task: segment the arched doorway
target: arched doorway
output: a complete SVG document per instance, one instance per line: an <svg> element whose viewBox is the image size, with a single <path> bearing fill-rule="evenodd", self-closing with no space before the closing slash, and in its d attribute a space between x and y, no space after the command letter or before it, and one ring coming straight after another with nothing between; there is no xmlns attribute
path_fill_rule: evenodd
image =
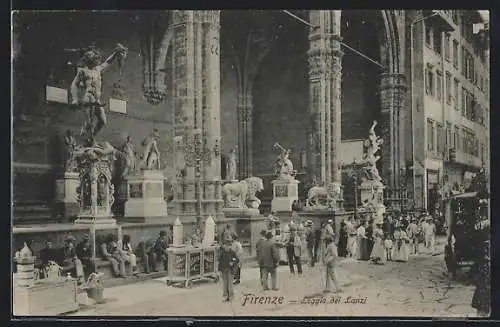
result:
<svg viewBox="0 0 500 327"><path fill-rule="evenodd" d="M273 149L273 145L276 141L292 150L292 160L297 169L301 167L301 153L307 148L307 133L304 123L308 118L308 69L307 65L308 29L304 24L292 18L281 11L221 11L221 116L223 152L227 153L238 144L239 174L240 179L253 175L264 178L265 190L271 192L272 164L277 154ZM293 11L298 15L307 17L307 11Z"/></svg>
<svg viewBox="0 0 500 327"><path fill-rule="evenodd" d="M341 28L340 35L345 43L377 62L381 63L381 66L355 53L351 50L345 49L342 61L342 140L362 140L366 138L368 130L373 121L377 121L376 133L384 139L384 144L378 166L379 171L388 190L394 196L401 196L402 171L405 166L404 162L403 121L403 97L405 93L405 84L404 77L400 71L401 61L399 35L396 12L391 10L343 10L341 14Z"/></svg>

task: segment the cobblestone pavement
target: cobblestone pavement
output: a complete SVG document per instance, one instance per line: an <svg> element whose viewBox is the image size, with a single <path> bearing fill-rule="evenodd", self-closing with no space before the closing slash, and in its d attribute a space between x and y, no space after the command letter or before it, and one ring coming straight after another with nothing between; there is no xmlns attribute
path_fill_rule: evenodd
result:
<svg viewBox="0 0 500 327"><path fill-rule="evenodd" d="M242 273L242 283L235 287L235 299L229 303L223 303L220 283L199 283L188 289L166 286L163 279L151 280L136 284L105 289L106 303L84 309L72 315L100 316L105 315L159 316L310 316L412 316L471 317L475 316L475 311L470 305L474 287L451 281L443 274L446 270L442 254L434 255L424 253L419 255L411 256L409 261L405 263L389 262L382 266L350 259L343 260L338 269L338 274L343 290L340 294L321 294L324 287L324 267L305 267L303 276L291 276L287 267L279 267L278 280L279 291L261 292L259 285L259 273L257 268L245 268ZM245 294L283 297L282 303L266 304L243 304ZM336 298L341 303L330 303L332 297ZM362 299L357 303L344 303L356 299ZM309 300L303 303L304 298Z"/></svg>

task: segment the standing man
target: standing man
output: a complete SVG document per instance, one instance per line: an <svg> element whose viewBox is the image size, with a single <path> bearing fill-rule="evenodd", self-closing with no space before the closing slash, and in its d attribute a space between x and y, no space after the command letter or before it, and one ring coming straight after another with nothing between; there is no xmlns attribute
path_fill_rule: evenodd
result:
<svg viewBox="0 0 500 327"><path fill-rule="evenodd" d="M302 275L301 255L302 249L302 244L300 238L297 234L296 227L290 225L290 232L288 237L285 242L286 246L287 257L290 270L290 272L293 276L295 273L294 264L297 264L297 269L299 276Z"/></svg>
<svg viewBox="0 0 500 327"><path fill-rule="evenodd" d="M233 277L235 268L238 263L238 259L236 253L232 250L230 241L224 239L224 242L220 249L219 258L219 270L221 274L224 302L228 302L231 301L234 295L233 286Z"/></svg>
<svg viewBox="0 0 500 327"><path fill-rule="evenodd" d="M271 232L266 232L266 241L262 242L259 251L259 257L258 257L261 274L261 283L263 290L269 290L268 277L270 273L271 276L271 284L272 290L278 291L277 284L277 269L279 261L279 253L275 243L272 240L273 236Z"/></svg>
<svg viewBox="0 0 500 327"><path fill-rule="evenodd" d="M435 252L435 242L436 226L432 217L430 215L428 218L427 233L425 233L426 243L428 243L428 247L433 255Z"/></svg>
<svg viewBox="0 0 500 327"><path fill-rule="evenodd" d="M415 218L412 218L410 223L408 227L407 228L407 233L410 240L411 244L412 253L417 254L418 252L419 239L418 238L419 228L416 222Z"/></svg>
<svg viewBox="0 0 500 327"><path fill-rule="evenodd" d="M267 231L263 229L260 234L261 236L259 240L256 245L256 254L257 260L260 256L260 253L262 245L267 239L266 237ZM262 281L262 270L260 270L260 277Z"/></svg>

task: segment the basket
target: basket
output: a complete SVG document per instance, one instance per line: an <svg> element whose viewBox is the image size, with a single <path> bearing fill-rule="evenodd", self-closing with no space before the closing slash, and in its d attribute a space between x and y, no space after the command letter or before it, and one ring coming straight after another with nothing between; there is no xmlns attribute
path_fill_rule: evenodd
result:
<svg viewBox="0 0 500 327"><path fill-rule="evenodd" d="M88 298L89 298L93 300L97 303L99 303L103 301L103 294L104 288L101 283L100 275L95 273L91 273L88 279L84 288L87 294Z"/></svg>

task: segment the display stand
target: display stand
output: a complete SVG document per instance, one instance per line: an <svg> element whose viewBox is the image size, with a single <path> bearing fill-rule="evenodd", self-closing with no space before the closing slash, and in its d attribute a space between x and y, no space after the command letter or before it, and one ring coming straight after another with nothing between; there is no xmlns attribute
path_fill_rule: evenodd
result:
<svg viewBox="0 0 500 327"><path fill-rule="evenodd" d="M168 261L168 268L167 285L183 283L185 287L190 287L193 280L210 280L219 281L218 267L218 257L217 252L219 248L218 246L197 247L189 246L185 246L181 247L171 247L167 249Z"/></svg>
<svg viewBox="0 0 500 327"><path fill-rule="evenodd" d="M40 280L31 286L27 287L14 287L13 298L13 303L14 315L20 316L41 315L39 316L58 315L65 313L77 311L79 307L77 300L77 283L75 279L67 280L62 278L56 281L50 281Z"/></svg>

